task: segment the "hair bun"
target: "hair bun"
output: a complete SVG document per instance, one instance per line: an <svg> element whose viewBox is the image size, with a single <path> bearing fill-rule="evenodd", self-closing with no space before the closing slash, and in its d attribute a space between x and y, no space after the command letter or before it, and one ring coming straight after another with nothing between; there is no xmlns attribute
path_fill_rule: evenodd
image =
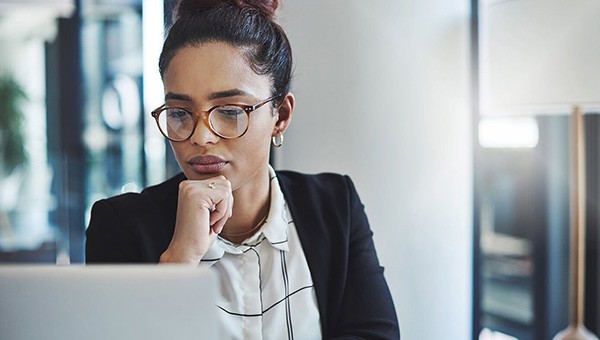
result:
<svg viewBox="0 0 600 340"><path fill-rule="evenodd" d="M273 19L275 15L275 12L279 5L279 0L180 0L177 9L176 17L180 18L191 14L203 11L226 4L233 4L241 8L253 8L268 19Z"/></svg>
<svg viewBox="0 0 600 340"><path fill-rule="evenodd" d="M271 20L273 18L277 9L279 5L279 0L235 0L236 5L240 7L250 7L255 8L262 14Z"/></svg>

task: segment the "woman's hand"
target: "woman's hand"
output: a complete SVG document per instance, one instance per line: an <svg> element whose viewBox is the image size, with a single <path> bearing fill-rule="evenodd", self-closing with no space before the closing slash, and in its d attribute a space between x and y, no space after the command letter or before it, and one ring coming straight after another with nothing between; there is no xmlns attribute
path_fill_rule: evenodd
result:
<svg viewBox="0 0 600 340"><path fill-rule="evenodd" d="M227 220L232 216L233 198L231 184L223 175L205 180L185 180L180 183L179 188L178 204L174 234L168 249L161 255L160 263L187 263L197 265L223 228Z"/></svg>

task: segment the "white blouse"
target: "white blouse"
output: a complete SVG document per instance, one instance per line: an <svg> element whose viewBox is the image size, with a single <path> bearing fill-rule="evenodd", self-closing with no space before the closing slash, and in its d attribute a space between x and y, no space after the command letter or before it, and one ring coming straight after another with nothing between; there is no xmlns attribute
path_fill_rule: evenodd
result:
<svg viewBox="0 0 600 340"><path fill-rule="evenodd" d="M218 237L202 259L201 266L208 266L217 271L220 283L220 293L216 300L221 324L219 339L321 339L320 317L314 288L308 265L297 233L274 170L270 167L271 180L270 184L271 198L269 214L263 226L253 235L238 245Z"/></svg>

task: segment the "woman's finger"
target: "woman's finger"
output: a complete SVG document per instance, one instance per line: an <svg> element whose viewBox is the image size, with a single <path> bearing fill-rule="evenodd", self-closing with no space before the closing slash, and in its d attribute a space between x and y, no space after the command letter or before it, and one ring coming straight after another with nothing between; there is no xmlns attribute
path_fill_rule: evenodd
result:
<svg viewBox="0 0 600 340"><path fill-rule="evenodd" d="M232 197L231 188L230 182L224 178L219 181L212 181L208 184L210 189L209 195L211 200L214 205L214 209L210 211L210 216L209 223L211 227L218 221L225 217L225 220L229 218L232 210L230 197Z"/></svg>
<svg viewBox="0 0 600 340"><path fill-rule="evenodd" d="M211 226L215 224L218 221L225 217L228 218L229 210L229 201L228 197L224 197L223 199L215 204L215 209L210 214L210 222L209 222Z"/></svg>
<svg viewBox="0 0 600 340"><path fill-rule="evenodd" d="M219 235L222 230L225 224L228 219L227 217L224 217L214 223L211 227L212 231L216 234Z"/></svg>

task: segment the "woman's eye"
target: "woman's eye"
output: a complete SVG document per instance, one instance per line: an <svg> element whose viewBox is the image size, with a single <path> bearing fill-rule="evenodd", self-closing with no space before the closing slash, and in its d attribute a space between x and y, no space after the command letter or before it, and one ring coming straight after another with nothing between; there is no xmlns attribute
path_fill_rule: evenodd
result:
<svg viewBox="0 0 600 340"><path fill-rule="evenodd" d="M224 107L219 107L214 110L215 111L220 114L226 116L237 116L243 114L244 114L244 110L239 107L235 106L222 106Z"/></svg>
<svg viewBox="0 0 600 340"><path fill-rule="evenodd" d="M171 109L167 111L168 117L174 119L183 119L190 116L190 113L184 110L180 109Z"/></svg>

